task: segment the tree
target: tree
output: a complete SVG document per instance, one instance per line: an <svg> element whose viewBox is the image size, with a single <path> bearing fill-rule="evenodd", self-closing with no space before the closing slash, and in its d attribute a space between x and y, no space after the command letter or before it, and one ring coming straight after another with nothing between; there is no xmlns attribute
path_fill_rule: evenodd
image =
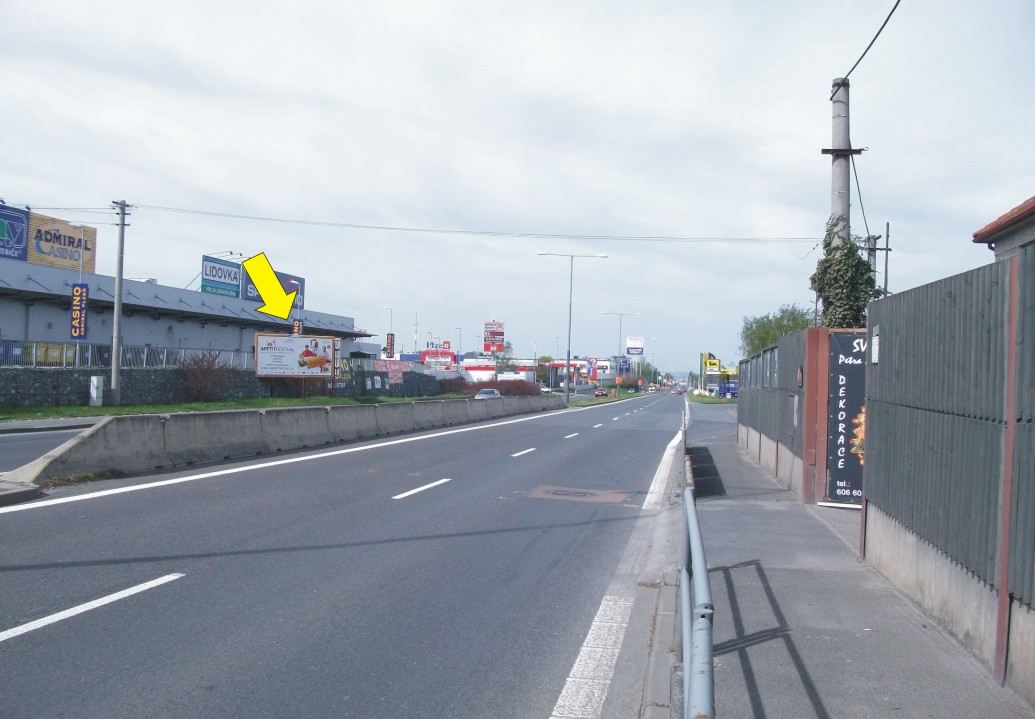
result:
<svg viewBox="0 0 1035 719"><path fill-rule="evenodd" d="M495 355L496 372L507 371L512 371L517 369L517 365L514 358L513 349L511 342L505 341L503 352Z"/></svg>
<svg viewBox="0 0 1035 719"><path fill-rule="evenodd" d="M543 355L538 358L538 366L536 372L537 381L541 382L544 384L549 383L550 365L553 361L552 357L548 355Z"/></svg>
<svg viewBox="0 0 1035 719"><path fill-rule="evenodd" d="M776 312L754 317L745 317L740 335L741 343L740 349L742 358L750 357L775 344L783 336L813 326L813 313L808 309L792 303L783 305Z"/></svg>
<svg viewBox="0 0 1035 719"><path fill-rule="evenodd" d="M881 295L881 291L877 289L873 270L860 253L859 248L854 241L839 240L839 229L843 224L843 218L839 215L830 217L824 239L824 255L811 278L812 287L816 292L822 305L822 325L831 328L843 328L862 327L866 325L866 307L870 300Z"/></svg>

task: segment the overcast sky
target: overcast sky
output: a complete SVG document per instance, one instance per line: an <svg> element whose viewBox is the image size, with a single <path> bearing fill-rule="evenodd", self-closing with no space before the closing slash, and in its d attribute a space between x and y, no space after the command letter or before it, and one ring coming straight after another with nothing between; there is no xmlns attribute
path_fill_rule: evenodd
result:
<svg viewBox="0 0 1035 719"><path fill-rule="evenodd" d="M234 250L246 258L264 251L275 269L307 278L306 309L349 316L381 341L392 323L400 350L429 342L447 339L473 350L488 319L503 322L517 356L564 355L568 329L569 259L536 252L609 256L574 260L572 355L612 356L628 336L645 336L646 357L662 369L687 371L704 351L735 364L743 318L772 312L785 302L812 306L810 283L830 205L831 102L831 81L848 73L884 20L894 1L580 2L238 2L134 2L7 0L0 29L4 108L0 195L8 203L98 227L98 273L114 275L117 235L111 212L91 212L122 198L135 206L126 235L125 274L183 288L197 276L203 254ZM1035 194L1033 1L903 0L873 48L850 77L852 146L869 149L856 159L862 203L853 180L852 232L862 236L891 229L889 290L898 292L986 264L993 255L971 241L973 232ZM201 212L328 224L256 221ZM348 224L451 232L363 229Z"/></svg>

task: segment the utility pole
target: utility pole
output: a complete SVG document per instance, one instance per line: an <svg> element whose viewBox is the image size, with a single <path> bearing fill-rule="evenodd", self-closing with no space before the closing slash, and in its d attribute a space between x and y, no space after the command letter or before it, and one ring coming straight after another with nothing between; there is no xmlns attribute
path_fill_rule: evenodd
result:
<svg viewBox="0 0 1035 719"><path fill-rule="evenodd" d="M849 82L847 78L837 78L833 80L832 105L832 148L822 150L823 154L832 155L832 180L831 217L836 220L835 231L832 243L835 247L846 241L850 241L850 189L851 155L861 154L862 149L852 149L850 138L849 109Z"/></svg>
<svg viewBox="0 0 1035 719"><path fill-rule="evenodd" d="M113 319L112 355L111 360L111 396L112 404L116 406L120 405L121 336L122 305L123 287L124 241L126 222L127 204L125 200L111 202L112 206L119 211L119 226Z"/></svg>

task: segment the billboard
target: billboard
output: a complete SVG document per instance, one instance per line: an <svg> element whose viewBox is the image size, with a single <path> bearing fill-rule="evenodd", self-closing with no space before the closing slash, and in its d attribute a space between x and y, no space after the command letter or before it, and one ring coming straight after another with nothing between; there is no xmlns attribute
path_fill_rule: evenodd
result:
<svg viewBox="0 0 1035 719"><path fill-rule="evenodd" d="M27 261L31 263L94 273L96 268L96 228L85 226L74 226L65 221L36 213L29 212Z"/></svg>
<svg viewBox="0 0 1035 719"><path fill-rule="evenodd" d="M241 297L241 289L243 270L240 264L209 256L202 256L201 288L202 292L237 298Z"/></svg>
<svg viewBox="0 0 1035 719"><path fill-rule="evenodd" d="M829 355L829 393L826 501L835 503L861 505L863 492L863 476L865 440L865 364L867 341L866 332L832 332L830 336Z"/></svg>
<svg viewBox="0 0 1035 719"><path fill-rule="evenodd" d="M72 295L70 311L70 338L77 341L87 339L88 304L89 286L84 283L77 283L72 285Z"/></svg>
<svg viewBox="0 0 1035 719"><path fill-rule="evenodd" d="M629 355L643 355L644 339L641 335L640 337L627 337L626 354Z"/></svg>
<svg viewBox="0 0 1035 719"><path fill-rule="evenodd" d="M27 257L29 215L28 211L0 204L0 258L7 259L25 261Z"/></svg>
<svg viewBox="0 0 1035 719"><path fill-rule="evenodd" d="M255 340L256 377L320 377L329 378L334 364L334 337L303 336L256 333Z"/></svg>
<svg viewBox="0 0 1035 719"><path fill-rule="evenodd" d="M274 271L286 294L297 290L292 308L304 310L305 279L298 276L278 271ZM261 296L246 269L242 269L242 281L240 298L246 300L258 303L263 303Z"/></svg>
<svg viewBox="0 0 1035 719"><path fill-rule="evenodd" d="M504 324L500 322L491 321L484 324L483 347L483 352L493 353L498 352L503 352L505 348Z"/></svg>

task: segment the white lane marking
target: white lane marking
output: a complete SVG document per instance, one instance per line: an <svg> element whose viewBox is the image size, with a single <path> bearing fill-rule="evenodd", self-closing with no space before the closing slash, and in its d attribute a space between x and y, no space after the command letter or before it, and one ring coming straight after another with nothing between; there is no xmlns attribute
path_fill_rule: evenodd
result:
<svg viewBox="0 0 1035 719"><path fill-rule="evenodd" d="M564 439L572 438L577 436L580 434L577 432L565 436Z"/></svg>
<svg viewBox="0 0 1035 719"><path fill-rule="evenodd" d="M551 719L567 719L576 717L582 719L599 719L609 689L633 605L633 599L609 595L604 597L569 676L566 681L551 715Z"/></svg>
<svg viewBox="0 0 1035 719"><path fill-rule="evenodd" d="M511 455L509 456L514 457L518 457L531 452L535 451L536 448L530 448L525 450L524 450Z"/></svg>
<svg viewBox="0 0 1035 719"><path fill-rule="evenodd" d="M615 417L611 420L613 421L617 421L621 418L619 417Z"/></svg>
<svg viewBox="0 0 1035 719"><path fill-rule="evenodd" d="M0 507L0 514L44 508L55 505L92 499L167 486L204 479L246 472L253 470L324 458L456 434L475 431L543 418L564 412L578 412L593 408L591 407L560 410L547 414L502 421L489 425L459 428L420 436L399 438L362 446L328 451L315 454L269 461L182 477L84 494L4 507Z"/></svg>
<svg viewBox="0 0 1035 719"><path fill-rule="evenodd" d="M682 432L678 432L668 444L654 476L642 509L646 511L652 511L661 509L667 480L679 446L682 442L683 436Z"/></svg>
<svg viewBox="0 0 1035 719"><path fill-rule="evenodd" d="M153 588L185 576L183 573L174 573L159 578L100 598L13 628L0 633L0 642L63 620L133 595Z"/></svg>
<svg viewBox="0 0 1035 719"><path fill-rule="evenodd" d="M593 428L599 428L603 426L603 423L599 423L595 425L594 424Z"/></svg>
<svg viewBox="0 0 1035 719"><path fill-rule="evenodd" d="M150 489L277 466L307 461L413 442L422 441L455 434L478 431L518 423L548 418L561 413L574 413L599 409L602 405L590 405L585 407L563 409L546 413L471 427L464 427L411 437L405 437L366 445L271 461L231 468L171 479L78 495L45 500L23 504L0 507L0 514L44 508L62 504L100 498L113 495Z"/></svg>
<svg viewBox="0 0 1035 719"><path fill-rule="evenodd" d="M394 496L391 499L401 499L434 487L445 483L451 481L451 478L446 478L439 480Z"/></svg>

